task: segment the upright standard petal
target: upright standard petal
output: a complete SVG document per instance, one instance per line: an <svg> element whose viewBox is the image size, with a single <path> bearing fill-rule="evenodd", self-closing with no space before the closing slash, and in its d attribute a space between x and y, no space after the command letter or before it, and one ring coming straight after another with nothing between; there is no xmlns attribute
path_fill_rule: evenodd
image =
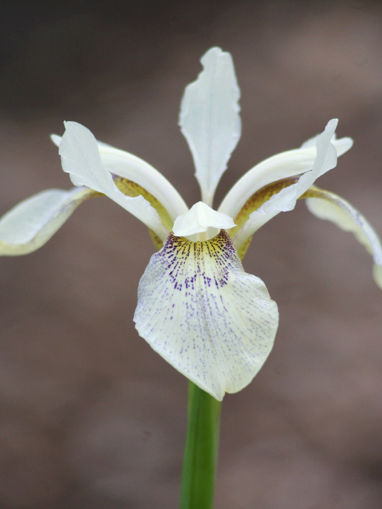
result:
<svg viewBox="0 0 382 509"><path fill-rule="evenodd" d="M337 151L332 141L338 121L337 119L331 119L328 123L323 132L316 139L316 148L314 161L311 170L304 173L293 183L283 188L278 192L274 194L257 209L251 213L247 221L237 234L235 238L235 245L238 249L261 227L279 213L293 210L299 197L301 197L313 184L322 175L336 166L337 160Z"/></svg>
<svg viewBox="0 0 382 509"><path fill-rule="evenodd" d="M164 227L157 212L147 200L142 196L131 197L127 196L120 191L116 185L110 172L103 166L99 152L97 141L91 132L85 127L75 122L65 122L66 130L61 140L59 151L61 157L63 170L69 173L73 183L78 186L82 185L104 194L117 203L140 220L157 235L163 240L167 237L168 232Z"/></svg>
<svg viewBox="0 0 382 509"><path fill-rule="evenodd" d="M241 123L239 113L240 109L239 104L240 92L237 82L231 55L214 46L200 59L204 68L195 82L187 85L181 104L179 124L191 150L196 170L195 174L200 186L202 195L202 201L212 206L214 194L218 183L227 166L228 161L232 152L236 146L241 134Z"/></svg>
<svg viewBox="0 0 382 509"><path fill-rule="evenodd" d="M245 272L228 235L223 231L210 241L194 242L171 234L161 251L154 254L139 283L137 308L134 319L139 334L163 357L179 371L201 388L220 401L226 392L233 393L245 387L259 371L271 351L278 324L278 312L276 303L271 299L263 282L258 278Z"/></svg>
<svg viewBox="0 0 382 509"><path fill-rule="evenodd" d="M81 202L97 193L85 188L76 188L68 191L53 189L44 191L32 196L18 204L14 207L0 219L0 255L20 255L27 254L34 251L47 242L69 217Z"/></svg>
<svg viewBox="0 0 382 509"><path fill-rule="evenodd" d="M302 198L306 198L306 203L308 208L316 217L330 221L342 229L353 233L358 241L362 244L373 257L374 261L374 269L373 273L376 284L382 289L382 249L381 242L376 232L361 213L357 210L348 202L339 196L331 192L313 186Z"/></svg>

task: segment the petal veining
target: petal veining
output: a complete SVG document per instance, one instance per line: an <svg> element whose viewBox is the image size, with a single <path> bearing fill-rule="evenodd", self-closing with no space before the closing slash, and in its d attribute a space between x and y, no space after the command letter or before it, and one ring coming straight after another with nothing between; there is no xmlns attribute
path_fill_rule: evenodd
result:
<svg viewBox="0 0 382 509"><path fill-rule="evenodd" d="M85 127L75 122L65 122L65 126L66 130L61 140L59 151L61 157L63 170L69 173L73 183L77 186L82 185L106 195L144 223L149 228L155 232L162 240L166 238L168 232L163 225L157 212L147 200L142 196L130 197L125 195L118 189L110 172L104 167L99 153L98 144L93 134Z"/></svg>
<svg viewBox="0 0 382 509"><path fill-rule="evenodd" d="M20 255L27 254L34 251L44 245L63 224L69 217L77 207L81 203L86 199L97 194L87 188L76 188L68 191L55 189L47 190L32 196L16 205L0 219L0 255Z"/></svg>
<svg viewBox="0 0 382 509"><path fill-rule="evenodd" d="M235 237L235 244L238 249L244 244L251 235L279 213L293 210L299 197L303 195L313 184L316 180L326 172L334 168L337 162L337 154L336 149L331 140L332 140L337 123L337 119L332 119L327 125L321 135L316 138L316 148L314 161L311 170L304 173L291 185L284 187L277 193L271 196L269 200L265 201L258 209L251 213L247 221Z"/></svg>
<svg viewBox="0 0 382 509"><path fill-rule="evenodd" d="M313 186L304 196L308 208L316 217L330 221L342 229L353 233L356 238L367 250L373 256L374 262L374 269L373 273L376 284L382 289L382 249L381 242L376 232L363 215L344 199L334 193Z"/></svg>
<svg viewBox="0 0 382 509"><path fill-rule="evenodd" d="M224 214L217 212L203 202L196 202L187 213L178 217L174 223L173 230L174 235L186 237L192 240L208 240L218 234L221 229L229 229L235 226L232 218ZM196 239L192 236L202 233L206 234L204 239Z"/></svg>
<svg viewBox="0 0 382 509"><path fill-rule="evenodd" d="M239 104L240 92L237 82L231 54L224 52L219 48L213 47L201 59L203 69L196 81L187 86L182 100L179 121L181 130L187 141L192 154L196 171L195 174L201 189L203 201L211 206L217 185L227 166L228 161L232 152L236 146L241 134L241 123L239 113L240 109Z"/></svg>
<svg viewBox="0 0 382 509"><path fill-rule="evenodd" d="M179 371L217 399L221 400L226 392L232 393L241 390L250 382L260 369L271 351L278 324L278 312L276 303L271 299L263 282L255 276L245 273L237 254L227 234L223 231L210 241L194 242L171 234L162 249L153 255L139 283L137 308L134 319L139 334L163 357Z"/></svg>
<svg viewBox="0 0 382 509"><path fill-rule="evenodd" d="M253 195L262 188L276 181L300 175L312 169L316 159L317 153L317 142L320 135L312 137L308 140L299 148L283 152L275 155L262 161L249 170L237 181L224 198L218 210L231 216L236 217L240 210L251 197ZM336 139L333 133L331 141L336 150L338 157L344 154L351 148L352 144L351 138L344 138Z"/></svg>

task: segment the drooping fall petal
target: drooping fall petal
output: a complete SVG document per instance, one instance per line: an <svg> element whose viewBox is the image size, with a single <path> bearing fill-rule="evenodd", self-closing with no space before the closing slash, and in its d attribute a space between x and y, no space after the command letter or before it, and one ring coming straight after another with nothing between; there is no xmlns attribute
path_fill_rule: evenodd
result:
<svg viewBox="0 0 382 509"><path fill-rule="evenodd" d="M334 193L313 186L306 194L306 204L310 212L320 219L324 219L333 223L343 230L353 233L356 238L367 250L373 256L374 262L374 269L373 273L376 284L382 289L382 247L381 242L376 232L363 215L344 199Z"/></svg>
<svg viewBox="0 0 382 509"><path fill-rule="evenodd" d="M196 170L195 174L200 186L202 195L202 201L211 206L217 185L227 167L227 163L233 150L236 146L241 134L241 123L239 113L240 109L239 104L240 92L237 82L231 55L214 46L201 59L203 69L196 80L187 86L182 100L179 120L179 124L191 150Z"/></svg>
<svg viewBox="0 0 382 509"><path fill-rule="evenodd" d="M69 217L81 202L97 193L85 188L75 188L69 191L54 189L46 190L30 197L16 205L0 219L0 255L21 255L30 253L39 248L47 242Z"/></svg>
<svg viewBox="0 0 382 509"><path fill-rule="evenodd" d="M259 371L271 351L278 324L277 304L271 299L263 282L255 276L245 273L235 250L227 234L223 231L210 241L194 242L171 234L162 249L153 255L139 283L138 302L134 319L139 334L163 357L174 367L204 390L220 401L226 392L233 393L245 387Z"/></svg>

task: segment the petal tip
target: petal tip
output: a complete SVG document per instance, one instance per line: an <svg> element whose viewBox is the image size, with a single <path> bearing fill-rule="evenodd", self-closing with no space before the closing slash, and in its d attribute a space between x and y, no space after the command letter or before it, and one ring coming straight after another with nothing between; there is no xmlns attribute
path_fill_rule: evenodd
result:
<svg viewBox="0 0 382 509"><path fill-rule="evenodd" d="M382 288L382 265L374 264L373 270L373 274L374 280L377 285L381 290Z"/></svg>
<svg viewBox="0 0 382 509"><path fill-rule="evenodd" d="M338 156L342 155L348 151L352 148L354 144L354 140L350 137L344 137L337 140L336 139L334 144L335 144Z"/></svg>
<svg viewBox="0 0 382 509"><path fill-rule="evenodd" d="M201 64L204 66L208 65L212 59L216 59L222 57L227 56L231 59L233 58L232 57L230 53L222 50L222 48L218 46L213 46L204 53L200 59Z"/></svg>
<svg viewBox="0 0 382 509"><path fill-rule="evenodd" d="M332 133L332 135L333 135L338 125L339 119L337 118L331 118L327 123L325 129L325 131Z"/></svg>
<svg viewBox="0 0 382 509"><path fill-rule="evenodd" d="M61 142L62 137L56 134L52 133L51 135L50 133L50 139L53 143L55 146L59 147L59 146Z"/></svg>

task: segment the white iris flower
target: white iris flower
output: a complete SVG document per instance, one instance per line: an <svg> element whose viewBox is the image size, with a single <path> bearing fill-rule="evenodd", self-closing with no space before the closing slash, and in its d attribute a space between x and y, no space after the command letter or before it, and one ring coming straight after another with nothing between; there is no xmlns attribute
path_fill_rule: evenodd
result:
<svg viewBox="0 0 382 509"><path fill-rule="evenodd" d="M374 274L377 284L382 285L382 248L376 233L362 215L341 197L313 186L316 179L336 166L337 158L352 147L351 138L335 139L336 119L330 120L322 133L306 142L299 148L278 154L259 163L242 176L227 194L216 211L212 208L214 193L232 152L240 137L239 92L231 55L218 48L212 48L201 59L203 69L196 81L187 86L182 100L179 124L191 150L203 199L189 209L179 194L166 178L149 164L134 155L99 142L87 128L75 122L65 122L65 135L51 137L58 146L64 171L68 173L75 187L70 190L46 190L18 204L0 220L0 255L17 255L29 253L42 246L64 223L80 203L93 196L106 195L147 225L159 250L153 255L139 283L138 302L134 319L139 334L163 357L179 371L218 400L245 387L259 371L271 351L278 325L278 310L262 280L245 272L240 260L244 254L254 233L279 212L292 210L300 197L306 198L309 210L314 214L352 232L374 257Z"/></svg>

